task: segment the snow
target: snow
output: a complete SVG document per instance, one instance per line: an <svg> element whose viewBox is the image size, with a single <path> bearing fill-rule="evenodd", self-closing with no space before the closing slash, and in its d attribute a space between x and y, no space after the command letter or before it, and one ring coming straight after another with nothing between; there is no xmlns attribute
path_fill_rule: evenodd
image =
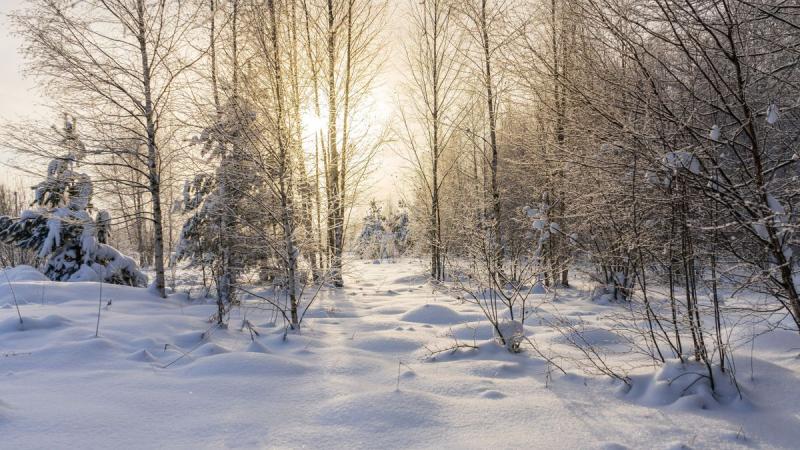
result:
<svg viewBox="0 0 800 450"><path fill-rule="evenodd" d="M670 152L665 155L662 160L662 164L667 168L674 170L684 169L696 175L701 173L701 167L700 162L694 154L684 151L676 151L674 152Z"/></svg>
<svg viewBox="0 0 800 450"><path fill-rule="evenodd" d="M709 138L713 141L718 142L720 141L721 133L719 126L715 124L712 127L709 134Z"/></svg>
<svg viewBox="0 0 800 450"><path fill-rule="evenodd" d="M773 125L778 121L779 117L779 111L777 105L773 103L771 103L767 109L767 120L768 124Z"/></svg>
<svg viewBox="0 0 800 450"><path fill-rule="evenodd" d="M632 387L573 369L563 376L531 350L515 355L495 343L491 327L475 305L463 302L423 282L424 265L409 259L393 264L354 263L342 290L323 291L299 333L289 333L272 323L271 313L251 306L233 312L228 328L215 328L207 319L216 311L213 302L188 301L185 292L163 300L147 289L104 284L90 282L60 283L46 281L25 267L8 270L24 321L20 329L9 284L0 279L0 447L17 449L42 448L369 448L795 448L800 437L799 338L796 332L778 330L755 340L756 355L751 361L749 344L736 355L739 386L743 397L718 373L719 394L712 395L706 382L692 383L705 368L672 360L660 368L645 364L631 373ZM622 346L605 314L623 311L625 306L592 304L589 284L576 281L577 289L559 289L557 307L592 344ZM532 316L524 323L504 321L546 348L562 348L568 338ZM99 337L94 338L99 300L102 300ZM534 296L542 311L549 293ZM480 347L451 350L456 341ZM244 319L260 333L252 341ZM622 349L612 358L627 359L635 357Z"/></svg>
<svg viewBox="0 0 800 450"><path fill-rule="evenodd" d="M420 306L409 311L401 316L401 320L411 322L415 322L431 324L456 324L471 321L454 310L447 306L432 304L429 304ZM472 320L476 320L479 317L476 315L471 315Z"/></svg>
<svg viewBox="0 0 800 450"><path fill-rule="evenodd" d="M48 278L34 267L26 265L22 265L14 267L2 269L4 274L1 278L4 282L9 281L15 282L16 281L48 281Z"/></svg>
<svg viewBox="0 0 800 450"><path fill-rule="evenodd" d="M716 389L712 391L708 378L706 368L699 363L688 363L675 360L670 360L654 374L639 376L634 379L631 391L622 390L622 395L644 405L655 406L668 406L672 409L684 409L688 411L703 409L719 408L729 404L735 409L746 411L750 409L748 401L739 394L735 384L731 382L729 376L717 370L714 373L717 384Z"/></svg>

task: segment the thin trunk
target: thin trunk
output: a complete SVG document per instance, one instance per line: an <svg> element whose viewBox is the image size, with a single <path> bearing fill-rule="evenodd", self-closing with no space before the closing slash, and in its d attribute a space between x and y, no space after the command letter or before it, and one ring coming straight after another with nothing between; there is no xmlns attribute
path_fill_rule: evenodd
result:
<svg viewBox="0 0 800 450"><path fill-rule="evenodd" d="M333 283L337 287L343 287L342 268L342 246L343 224L339 217L340 203L339 159L337 137L337 114L336 57L336 33L334 7L333 0L327 0L328 28L327 32L328 80L328 148L330 157L328 163L329 183L327 187L329 202L329 224L331 228L331 246L332 256L331 267Z"/></svg>
<svg viewBox="0 0 800 450"><path fill-rule="evenodd" d="M299 177L300 193L302 201L302 224L305 232L309 239L314 239L311 187L308 177L305 156L303 148L303 126L301 118L301 106L300 81L298 57L297 20L295 1L290 3L290 21L292 25L289 30L291 50L290 55L290 68L292 76L291 82L293 119L295 131L294 136L294 152L297 158L297 168ZM306 252L306 255L314 280L318 279L319 275L317 253L313 248Z"/></svg>
<svg viewBox="0 0 800 450"><path fill-rule="evenodd" d="M144 0L137 0L137 16L138 34L137 38L141 55L142 73L142 79L144 94L143 114L145 119L148 153L147 158L148 168L149 188L152 199L153 224L154 228L154 259L156 275L155 288L162 298L166 298L164 262L164 242L162 222L161 197L160 193L161 183L159 171L159 152L157 146L155 116L151 86L152 82L150 65L145 26L146 21L144 7Z"/></svg>
<svg viewBox="0 0 800 450"><path fill-rule="evenodd" d="M278 36L278 23L274 0L266 0L270 19L270 38L272 46L272 66L276 112L278 155L278 183L281 206L281 216L283 236L286 254L288 290L288 295L290 306L292 327L296 328L299 324L297 288L297 253L294 238L293 207L291 169L291 159L288 138L285 125L285 111L283 87L283 77L281 69L281 58Z"/></svg>
<svg viewBox="0 0 800 450"><path fill-rule="evenodd" d="M485 86L487 99L489 134L489 141L491 153L490 171L491 175L492 219L492 226L494 237L494 258L498 269L502 268L503 258L502 242L500 232L501 209L498 179L498 152L496 118L496 105L492 74L491 56L487 17L487 0L481 0L480 29L482 42L485 72Z"/></svg>

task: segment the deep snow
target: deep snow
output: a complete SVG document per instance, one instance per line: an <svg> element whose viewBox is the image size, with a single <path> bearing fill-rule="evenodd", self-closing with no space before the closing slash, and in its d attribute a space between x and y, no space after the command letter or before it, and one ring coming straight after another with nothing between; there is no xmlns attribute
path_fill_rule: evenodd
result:
<svg viewBox="0 0 800 450"><path fill-rule="evenodd" d="M683 385L669 382L683 369L671 363L662 368L644 367L633 375L634 387L626 393L619 382L574 371L561 376L532 352L513 355L492 342L492 330L475 307L432 289L421 275L424 267L412 260L393 264L354 263L345 290L325 292L309 313L301 333L283 338L283 328L271 325L272 313L253 307L234 311L229 329L216 329L207 321L216 308L212 304L188 300L184 292L163 301L144 289L102 285L100 338L94 338L101 285L94 283L53 283L30 271L15 269L8 271L24 322L21 330L9 284L0 276L0 449L112 448L605 448L796 448L800 439L800 362L797 357L800 338L792 331L777 331L757 339L751 379L749 346L737 354L744 400L720 401L701 389L684 394ZM604 315L615 306L589 302L589 289L560 292L557 310L583 326L585 338L606 345L625 347L609 330ZM542 346L558 348L567 337L532 319L524 330ZM429 356L430 352L451 346L456 340L481 347ZM244 316L261 335L251 342L249 329L240 330ZM620 347L619 359L631 357Z"/></svg>

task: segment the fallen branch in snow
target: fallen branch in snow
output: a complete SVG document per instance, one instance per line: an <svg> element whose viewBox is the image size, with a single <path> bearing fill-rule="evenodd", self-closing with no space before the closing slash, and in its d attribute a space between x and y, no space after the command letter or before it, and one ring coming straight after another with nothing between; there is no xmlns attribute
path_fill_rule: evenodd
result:
<svg viewBox="0 0 800 450"><path fill-rule="evenodd" d="M15 352L11 351L13 352L7 352L2 354L2 357L7 357L26 356L32 356L32 352L25 352L21 353Z"/></svg>
<svg viewBox="0 0 800 450"><path fill-rule="evenodd" d="M286 312L284 307L279 304L273 300L263 296L254 293L246 289L236 285L236 288L254 297L264 301L268 303L275 308L278 312L280 312L284 319L288 323L292 323Z"/></svg>
<svg viewBox="0 0 800 450"><path fill-rule="evenodd" d="M576 358L570 358L587 373L591 373L590 368L600 374L604 375L622 382L627 386L631 386L631 379L624 371L620 373L617 368L612 367L606 362L606 357L597 346L586 337L583 329L580 329L571 323L569 319L561 316L556 306L551 304L554 311L554 321L540 316L540 321L561 335L567 345L579 351L584 357L582 361Z"/></svg>
<svg viewBox="0 0 800 450"><path fill-rule="evenodd" d="M688 390L696 384L699 380L704 379L711 380L711 377L705 374L698 373L694 372L685 372L673 378L668 381L668 385L672 385L672 383L676 381L680 378L687 375L694 375L697 377L681 391L681 396L685 395Z"/></svg>
<svg viewBox="0 0 800 450"><path fill-rule="evenodd" d="M479 350L479 347L476 345L460 343L457 341L452 345L447 347L439 348L432 348L428 346L423 346L428 353L424 359L434 359L439 354L449 352L452 354L456 353L460 349L464 348L468 349Z"/></svg>
<svg viewBox="0 0 800 450"><path fill-rule="evenodd" d="M245 319L243 322L243 326L247 327L250 333L251 341L254 341L254 335L256 336L260 336L260 334L249 320Z"/></svg>
<svg viewBox="0 0 800 450"><path fill-rule="evenodd" d="M216 323L201 334L201 338L199 343L189 351L185 351L178 346L167 343L164 347L165 352L169 347L173 348L182 354L181 356L169 363L162 367L164 369L168 368L175 363L187 356L191 358L191 353L201 346L206 339L206 338L210 336L210 332L219 327L220 327L220 323Z"/></svg>
<svg viewBox="0 0 800 450"><path fill-rule="evenodd" d="M181 355L181 356L168 364L162 367L163 368L167 368L184 357L191 357L190 352L187 352L175 345L169 344L165 344L164 347L164 351L171 347L172 348L182 354Z"/></svg>

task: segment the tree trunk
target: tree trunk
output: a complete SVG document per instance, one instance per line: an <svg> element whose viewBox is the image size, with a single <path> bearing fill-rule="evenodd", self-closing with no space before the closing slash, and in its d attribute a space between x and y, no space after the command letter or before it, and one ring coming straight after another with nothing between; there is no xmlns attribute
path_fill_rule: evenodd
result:
<svg viewBox="0 0 800 450"><path fill-rule="evenodd" d="M342 262L343 221L339 214L342 206L341 202L339 173L339 159L337 137L337 111L336 62L336 34L334 8L333 0L327 0L327 7L328 18L327 43L328 69L328 143L329 159L328 163L329 181L327 188L329 203L329 225L332 229L330 233L331 257L331 274L333 282L336 287L343 287Z"/></svg>
<svg viewBox="0 0 800 450"><path fill-rule="evenodd" d="M498 179L498 151L496 125L496 104L493 84L490 45L487 18L487 0L482 0L480 16L480 28L484 60L485 80L484 80L487 99L487 107L489 131L489 142L491 153L490 170L491 206L492 226L495 247L494 252L495 263L499 270L502 266L504 257L500 232L501 209Z"/></svg>
<svg viewBox="0 0 800 450"><path fill-rule="evenodd" d="M160 190L161 184L159 170L159 154L156 139L156 129L151 88L151 71L145 31L144 0L137 0L138 33L137 37L141 54L142 74L144 97L143 113L146 125L146 133L148 153L147 157L149 186L149 190L151 195L154 232L154 262L156 274L155 288L162 298L166 298L164 260L164 244Z"/></svg>

